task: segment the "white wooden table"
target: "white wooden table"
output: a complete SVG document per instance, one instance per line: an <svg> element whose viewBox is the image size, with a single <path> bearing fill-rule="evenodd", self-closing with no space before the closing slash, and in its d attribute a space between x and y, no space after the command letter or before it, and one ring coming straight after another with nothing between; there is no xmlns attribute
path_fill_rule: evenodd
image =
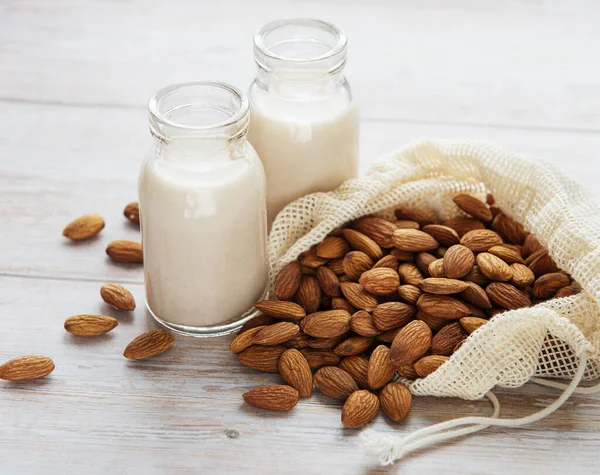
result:
<svg viewBox="0 0 600 475"><path fill-rule="evenodd" d="M340 427L340 405L318 393L288 414L266 414L243 405L240 394L253 386L278 380L242 367L228 351L229 337L203 341L177 337L174 349L147 362L130 363L121 356L124 346L135 336L154 325L143 307L142 270L136 266L120 266L108 261L103 251L110 239L138 239L138 231L121 217L123 205L136 199L137 170L149 141L145 105L152 92L167 84L194 79L220 79L246 88L253 75L252 33L261 24L280 17L307 16L329 19L346 30L351 41L347 74L362 112L361 169L380 154L423 136L483 139L555 161L599 198L600 110L600 4L594 1L481 2L471 1L336 0L299 2L280 0L190 1L96 0L0 0L0 349L0 361L22 354L44 354L54 358L57 368L48 379L27 383L0 382L0 475L43 474L301 473L305 474L446 473L597 473L600 469L600 396L574 396L552 416L521 430L493 429L414 455L391 468L381 468L361 450L356 432ZM63 332L64 318L83 312L111 313L98 297L101 284L111 281L128 284L139 304L132 316L118 316L121 325L106 337L82 341ZM399 434L458 416L490 414L489 403L416 397L410 418L398 426L379 416L372 428ZM515 391L498 391L504 417L526 415L556 399L557 391L530 385ZM97 239L73 245L60 236L63 225L88 211L103 214L108 225Z"/></svg>

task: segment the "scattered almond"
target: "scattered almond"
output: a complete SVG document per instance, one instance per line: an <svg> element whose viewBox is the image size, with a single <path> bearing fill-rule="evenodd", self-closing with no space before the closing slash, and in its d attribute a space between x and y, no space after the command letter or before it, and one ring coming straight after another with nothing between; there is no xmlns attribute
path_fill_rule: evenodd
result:
<svg viewBox="0 0 600 475"><path fill-rule="evenodd" d="M276 278L274 284L274 288L276 297L281 300L291 300L299 288L302 278L302 271L300 262L296 261L292 261L285 266L279 273Z"/></svg>
<svg viewBox="0 0 600 475"><path fill-rule="evenodd" d="M478 219L485 222L488 222L492 220L492 214L487 204L475 197L467 194L458 194L453 199L454 203L465 212Z"/></svg>
<svg viewBox="0 0 600 475"><path fill-rule="evenodd" d="M255 335L253 343L259 345L278 345L284 343L294 336L299 333L299 326L290 322L280 322L267 326L263 328Z"/></svg>
<svg viewBox="0 0 600 475"><path fill-rule="evenodd" d="M70 317L65 320L64 325L65 330L70 333L79 336L89 337L90 336L98 336L106 333L112 330L118 325L118 321L114 318L109 316L83 314Z"/></svg>
<svg viewBox="0 0 600 475"><path fill-rule="evenodd" d="M254 345L244 350L237 355L238 360L244 365L257 370L265 372L278 372L278 365L279 359L282 353L288 349L281 345L273 346Z"/></svg>
<svg viewBox="0 0 600 475"><path fill-rule="evenodd" d="M139 206L138 202L132 202L128 204L125 206L123 214L129 221L136 223L140 222L139 210Z"/></svg>
<svg viewBox="0 0 600 475"><path fill-rule="evenodd" d="M404 420L410 411L412 404L412 395L409 389L404 384L397 382L390 382L382 389L379 395L379 399L383 412L392 420L398 422Z"/></svg>
<svg viewBox="0 0 600 475"><path fill-rule="evenodd" d="M133 295L125 288L118 284L111 283L101 286L100 293L101 297L108 305L117 310L128 311L132 311L135 309L136 305Z"/></svg>
<svg viewBox="0 0 600 475"><path fill-rule="evenodd" d="M105 224L104 220L100 215L94 214L89 214L80 217L68 224L63 230L62 234L69 239L74 240L83 240L88 239L96 235L104 228Z"/></svg>
<svg viewBox="0 0 600 475"><path fill-rule="evenodd" d="M362 356L349 356L342 359L339 364L339 367L349 373L360 388L369 388L368 377L369 359Z"/></svg>
<svg viewBox="0 0 600 475"><path fill-rule="evenodd" d="M142 245L138 242L127 240L117 240L109 243L106 249L106 254L113 260L117 262L130 263L143 263L143 258Z"/></svg>
<svg viewBox="0 0 600 475"><path fill-rule="evenodd" d="M267 315L273 317L294 320L302 320L306 315L305 310L299 305L293 302L273 300L264 300L255 304L255 308Z"/></svg>
<svg viewBox="0 0 600 475"><path fill-rule="evenodd" d="M296 389L301 397L309 397L312 393L313 385L311 369L306 359L302 353L295 349L289 349L282 353L278 363L279 367L279 372L285 383Z"/></svg>
<svg viewBox="0 0 600 475"><path fill-rule="evenodd" d="M283 385L271 385L256 388L243 394L244 401L250 405L262 409L280 412L288 411L295 407L298 401L299 396L299 392L291 386Z"/></svg>
<svg viewBox="0 0 600 475"><path fill-rule="evenodd" d="M362 427L372 420L377 414L380 405L377 396L367 390L358 390L351 394L345 403L342 409L342 424L350 428L358 428Z"/></svg>
<svg viewBox="0 0 600 475"><path fill-rule="evenodd" d="M402 328L398 333L392 342L390 356L392 363L396 366L407 364L411 364L423 355L428 350L431 345L432 335L431 329L423 322L419 320L414 320Z"/></svg>
<svg viewBox="0 0 600 475"><path fill-rule="evenodd" d="M128 359L137 360L152 357L162 353L169 349L174 343L174 338L167 330L161 329L154 329L140 335L130 342L124 351L123 356Z"/></svg>
<svg viewBox="0 0 600 475"><path fill-rule="evenodd" d="M371 389L380 389L391 380L395 372L395 368L390 359L390 349L384 345L379 345L370 356L368 370L368 383Z"/></svg>
<svg viewBox="0 0 600 475"><path fill-rule="evenodd" d="M414 367L419 377L424 378L436 371L436 370L450 359L448 356L438 355L431 355L422 358L416 362L415 361Z"/></svg>
<svg viewBox="0 0 600 475"><path fill-rule="evenodd" d="M316 371L314 378L314 384L322 393L334 398L343 400L348 398L353 392L358 390L358 386L350 374L339 367L331 366L325 366Z"/></svg>
<svg viewBox="0 0 600 475"><path fill-rule="evenodd" d="M55 368L53 361L49 358L44 356L27 355L14 358L6 362L0 366L0 379L11 381L17 381L32 380L42 378L50 374Z"/></svg>

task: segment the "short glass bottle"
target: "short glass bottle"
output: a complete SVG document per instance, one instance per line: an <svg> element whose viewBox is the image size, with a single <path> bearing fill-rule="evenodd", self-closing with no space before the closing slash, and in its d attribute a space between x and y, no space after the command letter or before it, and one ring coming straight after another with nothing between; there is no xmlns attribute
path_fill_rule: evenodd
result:
<svg viewBox="0 0 600 475"><path fill-rule="evenodd" d="M267 205L269 227L279 211L290 202L308 193L333 190L346 180L358 176L358 151L359 117L358 110L352 99L350 87L343 73L347 55L347 38L343 31L330 23L309 19L293 19L271 22L257 31L254 38L254 51L258 72L257 77L250 87L251 119L249 139L263 162L267 179Z"/></svg>
<svg viewBox="0 0 600 475"><path fill-rule="evenodd" d="M233 87L222 83L196 82L171 86L158 91L149 102L150 129L155 141L142 166L139 181L139 196L147 308L155 319L172 331L195 336L217 336L235 331L246 320L251 317L253 304L264 297L267 283L266 224L266 186L263 168L257 154L246 138L249 119L249 104L245 94Z"/></svg>

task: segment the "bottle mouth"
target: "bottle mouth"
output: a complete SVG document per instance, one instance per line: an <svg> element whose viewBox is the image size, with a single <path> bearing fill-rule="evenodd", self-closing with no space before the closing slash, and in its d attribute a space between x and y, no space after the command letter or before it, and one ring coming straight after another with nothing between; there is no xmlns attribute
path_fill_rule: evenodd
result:
<svg viewBox="0 0 600 475"><path fill-rule="evenodd" d="M232 136L245 133L248 126L249 101L245 94L235 87L221 82L189 82L168 86L161 89L151 97L148 107L150 118L150 128L153 133L163 139L168 139L174 136L202 136L207 137Z"/></svg>
<svg viewBox="0 0 600 475"><path fill-rule="evenodd" d="M264 69L270 71L284 65L300 68L322 69L326 68L330 73L342 68L346 60L347 37L345 33L338 27L328 22L314 19L283 19L266 24L257 31L254 36L254 45L255 59L258 65Z"/></svg>

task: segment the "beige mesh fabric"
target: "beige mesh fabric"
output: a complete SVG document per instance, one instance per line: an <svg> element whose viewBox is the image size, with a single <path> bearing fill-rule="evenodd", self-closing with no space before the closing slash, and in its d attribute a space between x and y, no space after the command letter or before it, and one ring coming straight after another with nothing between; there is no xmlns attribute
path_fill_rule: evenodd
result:
<svg viewBox="0 0 600 475"><path fill-rule="evenodd" d="M551 164L484 143L471 142L423 141L378 159L364 177L347 181L334 192L313 194L302 198L287 206L275 220L269 239L270 283L283 266L320 241L334 228L352 219L368 214L389 215L399 205L418 206L422 204L433 208L441 220L461 213L450 199L458 192L484 193L491 190L503 211L523 223L547 247L558 266L567 271L582 285L583 292L575 296L549 301L531 308L510 311L499 315L475 332L444 366L426 378L408 383L412 392L419 395L454 396L466 399L479 399L495 386L516 387L523 385L533 376L554 377L573 377L583 356L588 362L583 379L592 380L600 377L600 316L598 304L600 300L600 210L586 191Z"/></svg>

